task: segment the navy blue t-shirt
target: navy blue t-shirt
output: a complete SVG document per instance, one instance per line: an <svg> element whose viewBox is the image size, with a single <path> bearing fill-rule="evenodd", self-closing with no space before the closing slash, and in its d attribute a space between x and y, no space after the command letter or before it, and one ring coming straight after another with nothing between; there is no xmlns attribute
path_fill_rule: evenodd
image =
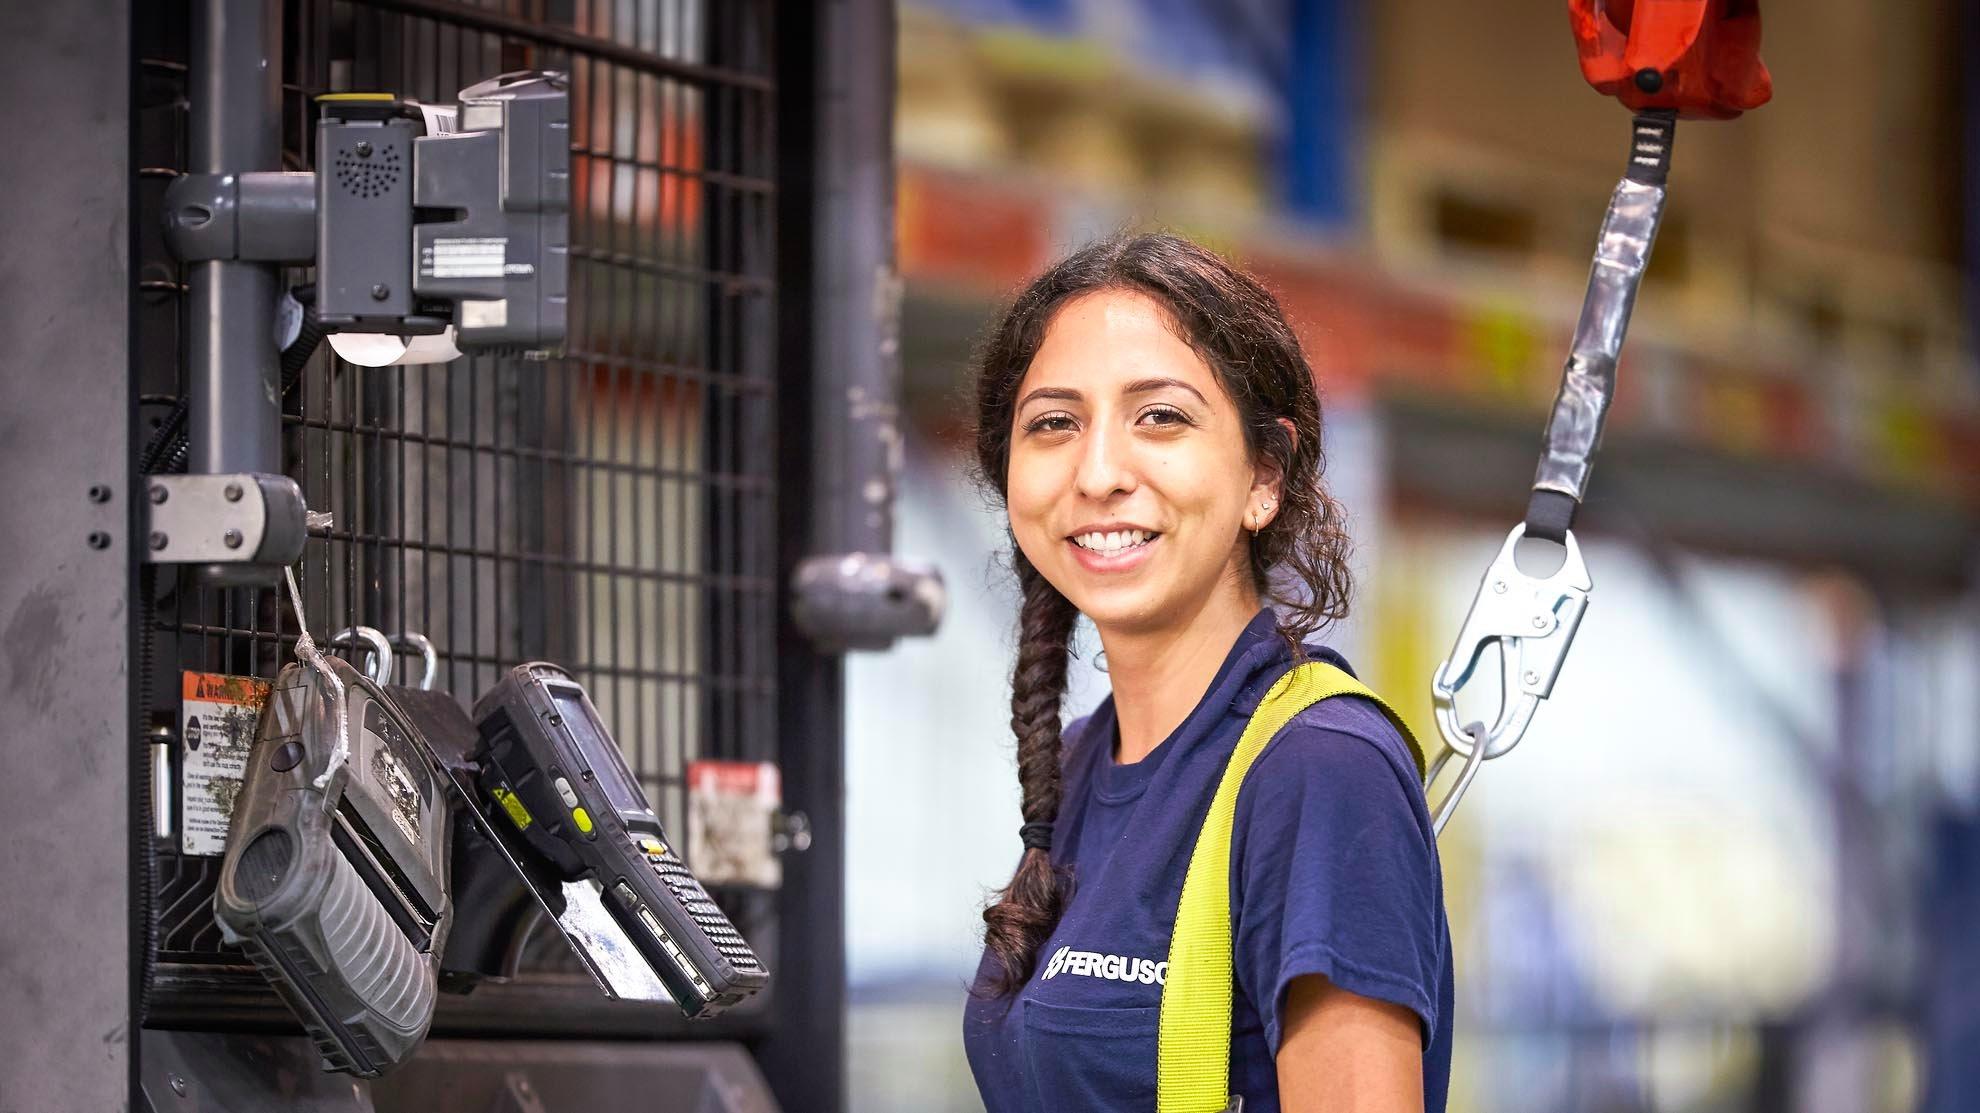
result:
<svg viewBox="0 0 1980 1113"><path fill-rule="evenodd" d="M1155 1104L1157 1027L1168 948L1187 863L1217 785L1252 711L1293 661L1268 609L1246 627L1199 704L1164 742L1137 764L1115 764L1116 724L1111 697L1064 732L1064 796L1054 828L1053 859L1074 870L1075 893L1027 983L1012 1000L971 996L964 1011L965 1052L989 1113L1038 1113L1153 1110ZM1422 1021L1425 1109L1441 1113L1446 1102L1452 1035L1452 960L1435 838L1413 759L1403 738L1370 701L1338 696L1309 708L1273 737L1246 777L1237 802L1231 877L1235 982L1231 1081L1249 1113L1278 1113L1276 1057L1288 984L1296 977L1319 973L1350 992L1404 1006ZM1307 658L1347 666L1333 651L1308 645ZM995 968L987 950L978 977Z"/></svg>

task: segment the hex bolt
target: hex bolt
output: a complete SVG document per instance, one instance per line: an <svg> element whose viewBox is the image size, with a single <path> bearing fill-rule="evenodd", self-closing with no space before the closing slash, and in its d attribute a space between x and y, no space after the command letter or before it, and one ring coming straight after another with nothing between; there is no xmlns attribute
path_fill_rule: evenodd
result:
<svg viewBox="0 0 1980 1113"><path fill-rule="evenodd" d="M1550 623L1545 615L1535 615L1532 620L1532 624L1535 629L1546 629Z"/></svg>
<svg viewBox="0 0 1980 1113"><path fill-rule="evenodd" d="M390 295L390 289L388 285L381 283L373 285L370 292L373 299L381 301L386 300Z"/></svg>
<svg viewBox="0 0 1980 1113"><path fill-rule="evenodd" d="M227 529L223 535L223 543L230 549L237 549L243 544L243 534L237 529Z"/></svg>
<svg viewBox="0 0 1980 1113"><path fill-rule="evenodd" d="M372 153L373 149L371 144L367 141L361 140L355 145L354 152L359 158L368 158Z"/></svg>
<svg viewBox="0 0 1980 1113"><path fill-rule="evenodd" d="M1536 685L1539 678L1537 672L1529 670L1523 673L1522 679L1525 684L1530 685Z"/></svg>
<svg viewBox="0 0 1980 1113"><path fill-rule="evenodd" d="M1508 590L1506 582L1502 580L1497 580L1492 585L1492 590L1496 593L1503 594Z"/></svg>
<svg viewBox="0 0 1980 1113"><path fill-rule="evenodd" d="M152 551L160 551L166 548L168 544L168 536L161 531L152 531L149 536L149 545Z"/></svg>
<svg viewBox="0 0 1980 1113"><path fill-rule="evenodd" d="M238 502L243 496L243 491L241 487L238 483L229 483L224 488L223 493L226 501L233 502Z"/></svg>
<svg viewBox="0 0 1980 1113"><path fill-rule="evenodd" d="M150 486L149 497L152 504L156 505L165 503L169 496L169 491L163 484Z"/></svg>
<svg viewBox="0 0 1980 1113"><path fill-rule="evenodd" d="M89 487L88 496L91 501L97 503L107 502L111 496L111 488L101 483Z"/></svg>
<svg viewBox="0 0 1980 1113"><path fill-rule="evenodd" d="M110 534L103 531L93 531L88 535L87 542L92 549L101 550L108 548L111 542Z"/></svg>

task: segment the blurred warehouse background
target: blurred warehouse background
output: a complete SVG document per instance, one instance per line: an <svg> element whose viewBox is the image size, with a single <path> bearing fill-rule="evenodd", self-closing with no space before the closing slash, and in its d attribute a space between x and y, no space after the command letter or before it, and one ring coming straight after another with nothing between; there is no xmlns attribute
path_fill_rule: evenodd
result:
<svg viewBox="0 0 1980 1113"><path fill-rule="evenodd" d="M1980 4L1804 0L1769 8L1763 53L1777 80L1774 104L1737 122L1680 128L1671 206L1624 358L1619 397L1581 532L1597 588L1572 661L1523 748L1487 769L1442 844L1460 980L1453 1111L1947 1111L1980 1108L1980 555L1980 383L1972 348L1980 81L1968 73ZM852 1109L979 1110L959 1044L959 1012L979 945L979 908L1016 862L1018 817L1006 697L1015 608L1000 517L968 483L961 448L969 350L1002 297L1058 253L1120 227L1167 226L1226 249L1271 282L1301 331L1324 392L1330 481L1354 513L1361 571L1355 619L1328 636L1429 735L1428 685L1486 564L1519 511L1626 133L1624 110L1580 81L1562 3L1468 4L1434 0L909 0L899 8L898 224L909 435L896 551L941 565L953 596L941 634L847 664ZM1106 690L1087 653L1070 705L1083 712Z"/></svg>

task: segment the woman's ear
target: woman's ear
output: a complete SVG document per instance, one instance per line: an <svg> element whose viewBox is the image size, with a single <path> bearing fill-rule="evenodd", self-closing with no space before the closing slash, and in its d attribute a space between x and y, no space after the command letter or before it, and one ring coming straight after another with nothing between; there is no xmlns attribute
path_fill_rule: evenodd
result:
<svg viewBox="0 0 1980 1113"><path fill-rule="evenodd" d="M1260 452L1254 466L1253 481L1246 524L1255 531L1264 528L1277 515L1282 499L1285 463L1291 460L1297 451L1298 434L1295 424L1288 418L1281 417L1274 420L1284 431L1286 447L1283 457L1267 452Z"/></svg>

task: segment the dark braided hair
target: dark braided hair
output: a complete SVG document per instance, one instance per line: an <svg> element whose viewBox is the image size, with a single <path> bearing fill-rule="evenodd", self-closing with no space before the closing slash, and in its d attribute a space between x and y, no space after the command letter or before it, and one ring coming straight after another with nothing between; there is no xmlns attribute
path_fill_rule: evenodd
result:
<svg viewBox="0 0 1980 1113"><path fill-rule="evenodd" d="M1021 788L1021 813L1025 824L1052 824L1060 805L1060 706L1068 673L1068 645L1079 613L1071 603L1041 575L1013 544L1013 561L1022 592L1019 647L1014 673L1011 726L1017 741L1016 757ZM1012 880L984 914L987 945L1000 957L1002 974L991 987L996 997L1012 993L1029 977L1036 950L1057 923L1072 889L1068 872L1054 865L1047 848L1034 845L1026 847Z"/></svg>
<svg viewBox="0 0 1980 1113"><path fill-rule="evenodd" d="M1020 292L980 347L976 360L976 460L979 482L1004 500L1017 392L1057 310L1080 295L1112 288L1148 294L1168 310L1177 333L1205 361L1239 412L1249 452L1277 466L1283 480L1277 515L1251 539L1251 572L1255 589L1278 606L1280 633L1294 653L1307 635L1347 613L1350 585L1344 512L1322 485L1321 412L1310 367L1273 294L1214 253L1174 234L1126 234L1088 245L1046 270ZM1012 712L1024 824L1049 824L1057 815L1061 792L1060 709L1077 610L1025 557L1013 539L1011 557L1022 595L1018 659L1013 676ZM998 961L998 971L976 989L990 996L1010 996L1029 979L1040 947L1055 927L1072 890L1072 877L1042 848L1028 844L1014 877L984 912L987 945Z"/></svg>

